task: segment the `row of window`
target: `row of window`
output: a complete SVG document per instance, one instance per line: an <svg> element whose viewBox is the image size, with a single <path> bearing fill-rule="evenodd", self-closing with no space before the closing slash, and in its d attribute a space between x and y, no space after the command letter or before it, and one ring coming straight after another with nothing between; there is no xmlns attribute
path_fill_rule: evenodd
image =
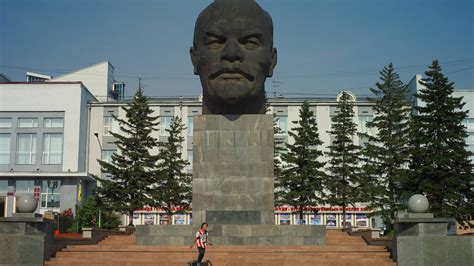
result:
<svg viewBox="0 0 474 266"><path fill-rule="evenodd" d="M275 116L275 123L277 127L278 127L280 131L278 134L285 135L288 133L288 120L287 116L277 116L279 115ZM371 129L368 128L366 124L367 122L371 122L374 118L371 116L358 116L358 132L363 133L371 133Z"/></svg>
<svg viewBox="0 0 474 266"><path fill-rule="evenodd" d="M111 116L105 116L104 119L104 127L103 132L104 136L109 136L111 131L113 132L117 132L118 127L115 119ZM277 115L275 118L275 124L280 130L279 134L284 135L288 134L288 117L286 116ZM167 136L169 135L167 131L171 126L172 116L160 116L160 136ZM358 122L359 132L364 133L368 133L369 131L365 123L372 121L373 116L358 116ZM187 132L189 137L193 135L193 116L188 116Z"/></svg>
<svg viewBox="0 0 474 266"><path fill-rule="evenodd" d="M36 164L37 144L37 133L18 133L16 140L16 164L25 165ZM63 133L43 133L42 164L61 164L62 162ZM0 133L0 164L10 164L11 137L11 133Z"/></svg>
<svg viewBox="0 0 474 266"><path fill-rule="evenodd" d="M27 118L21 117L23 118L18 118L17 123L17 127L20 128L37 128L38 126L38 118ZM62 128L64 125L64 119L62 118L58 118L54 117L56 118L44 118L43 121L43 127L48 128ZM11 128L13 123L12 122L12 118L10 117L1 117L0 120L0 128Z"/></svg>
<svg viewBox="0 0 474 266"><path fill-rule="evenodd" d="M105 116L104 118L103 129L103 135L106 136L111 136L111 132L118 132L119 127L118 124L117 120L115 119L111 116ZM161 116L160 119L159 129L160 131L160 136L167 136L170 134L165 130L169 130L171 127L171 122L173 118L172 116ZM189 136L193 136L193 117L189 115L188 120L187 131Z"/></svg>

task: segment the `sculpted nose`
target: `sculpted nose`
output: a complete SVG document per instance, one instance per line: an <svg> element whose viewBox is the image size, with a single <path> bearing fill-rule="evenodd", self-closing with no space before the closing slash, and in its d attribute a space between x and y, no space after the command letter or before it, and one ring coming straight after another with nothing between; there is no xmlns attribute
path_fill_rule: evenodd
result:
<svg viewBox="0 0 474 266"><path fill-rule="evenodd" d="M237 43L233 42L228 42L223 50L221 59L222 61L233 62L241 62L243 58L242 52L240 48Z"/></svg>

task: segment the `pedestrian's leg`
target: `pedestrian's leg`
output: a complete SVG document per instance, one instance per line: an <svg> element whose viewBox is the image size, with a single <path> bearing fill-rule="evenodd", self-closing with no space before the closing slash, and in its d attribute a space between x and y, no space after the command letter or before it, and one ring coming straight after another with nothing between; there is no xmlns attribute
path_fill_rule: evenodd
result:
<svg viewBox="0 0 474 266"><path fill-rule="evenodd" d="M198 254L197 264L198 266L202 266L201 261L202 263L203 256L204 258L205 249L201 247L198 247L199 255Z"/></svg>

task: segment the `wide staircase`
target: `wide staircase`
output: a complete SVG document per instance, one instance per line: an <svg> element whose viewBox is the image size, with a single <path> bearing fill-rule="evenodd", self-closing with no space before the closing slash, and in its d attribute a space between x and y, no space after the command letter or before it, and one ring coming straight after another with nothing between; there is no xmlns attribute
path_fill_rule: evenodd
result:
<svg viewBox="0 0 474 266"><path fill-rule="evenodd" d="M368 246L360 236L351 236L339 230L327 230L326 246L210 246L206 251L204 261L209 261L208 265L328 265L347 266L351 265L392 266L396 265L385 248L380 246ZM96 245L81 245L69 246L57 253L55 257L45 263L45 265L111 265L115 266L122 265L185 265L197 257L197 249L180 246L145 246L135 245L135 235L127 236L110 236Z"/></svg>

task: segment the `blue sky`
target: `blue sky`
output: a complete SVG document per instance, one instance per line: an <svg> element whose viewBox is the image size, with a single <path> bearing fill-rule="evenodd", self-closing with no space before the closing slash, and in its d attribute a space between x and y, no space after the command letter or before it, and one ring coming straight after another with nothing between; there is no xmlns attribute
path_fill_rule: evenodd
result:
<svg viewBox="0 0 474 266"><path fill-rule="evenodd" d="M402 80L406 82L415 74L422 73L435 57L439 59L450 80L456 82L455 89L474 89L474 1L436 0L330 0L259 0L260 5L272 15L275 27L274 42L279 54L279 61L273 77L267 81L266 88L270 95L282 93L287 97L335 94L344 89L348 89L360 95L369 95L368 89L379 79L378 71L385 65L391 62L397 67ZM23 81L27 70L56 76L63 73L108 59L115 67L116 79L127 83L127 96L136 90L138 76L142 77L146 94L152 96L199 95L201 88L199 81L193 74L188 52L192 42L194 22L200 11L212 1L208 0L117 0L72 1L68 0L0 0L0 72L17 81Z"/></svg>

